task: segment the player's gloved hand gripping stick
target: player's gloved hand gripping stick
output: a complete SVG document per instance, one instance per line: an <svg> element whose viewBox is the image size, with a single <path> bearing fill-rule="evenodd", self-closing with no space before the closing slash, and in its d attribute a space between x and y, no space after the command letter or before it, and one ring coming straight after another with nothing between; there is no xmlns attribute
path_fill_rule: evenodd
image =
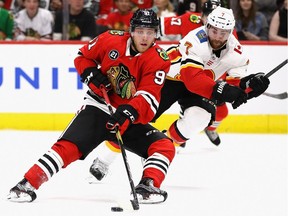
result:
<svg viewBox="0 0 288 216"><path fill-rule="evenodd" d="M288 59L286 59L270 71L264 75L264 73L258 73L259 75L258 77L256 73L256 76L247 82L249 82L248 86L249 85L254 91L253 86L254 86L256 91L255 92L253 95L253 91L249 93L248 94L248 98L258 97L259 95L264 94L265 94L266 89L267 89L270 82L268 78L278 71L285 65L288 63ZM266 88L262 89L261 88L265 87ZM259 86L260 88L259 90L258 88ZM286 93L287 95L287 92Z"/></svg>
<svg viewBox="0 0 288 216"><path fill-rule="evenodd" d="M131 172L127 157L126 150L125 150L121 134L120 133L118 126L117 126L113 128L115 130L116 134L117 141L120 148L123 159L127 173L134 200L130 200L133 208L134 210L138 210L139 208L139 204L138 199L136 193L135 186L133 181ZM102 92L107 106L111 115L111 117L114 113L106 90L104 86L100 85L100 88Z"/></svg>
<svg viewBox="0 0 288 216"><path fill-rule="evenodd" d="M266 74L265 74L262 72L254 74L251 74L247 76L242 78L239 86L244 90L249 87L250 89L251 87L252 91L248 93L248 98L246 99L250 99L256 97L257 97L264 93L268 87L270 83L269 79L268 78L276 72L286 64L287 64L288 60L286 59L281 63L269 72Z"/></svg>

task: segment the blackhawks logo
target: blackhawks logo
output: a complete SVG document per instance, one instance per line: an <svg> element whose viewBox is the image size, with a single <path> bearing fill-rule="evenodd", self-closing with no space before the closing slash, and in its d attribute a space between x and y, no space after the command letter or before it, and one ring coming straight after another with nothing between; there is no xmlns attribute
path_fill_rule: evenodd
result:
<svg viewBox="0 0 288 216"><path fill-rule="evenodd" d="M169 60L169 57L167 53L164 49L157 49L157 53L158 52L160 57L164 60L166 61Z"/></svg>
<svg viewBox="0 0 288 216"><path fill-rule="evenodd" d="M193 14L191 14L189 18L189 19L192 23L196 23L197 24L201 22L201 18L197 15Z"/></svg>
<svg viewBox="0 0 288 216"><path fill-rule="evenodd" d="M123 36L124 35L124 31L120 30L111 30L108 32L112 35L116 35Z"/></svg>
<svg viewBox="0 0 288 216"><path fill-rule="evenodd" d="M129 99L130 98L134 96L136 92L135 84L134 83L135 79L134 77L130 75L128 68L124 65L123 64L119 64L118 66L111 67L107 72L107 76L111 83L113 88L114 92L123 98Z"/></svg>

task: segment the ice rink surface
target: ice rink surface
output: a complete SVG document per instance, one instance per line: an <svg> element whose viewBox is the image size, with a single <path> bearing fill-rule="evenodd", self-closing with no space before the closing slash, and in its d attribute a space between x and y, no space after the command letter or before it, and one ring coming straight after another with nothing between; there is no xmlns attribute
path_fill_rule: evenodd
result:
<svg viewBox="0 0 288 216"><path fill-rule="evenodd" d="M168 191L168 199L163 204L147 205L141 205L138 211L111 212L110 208L119 202L124 205L129 201L130 187L123 162L121 157L113 164L107 177L103 182L89 184L87 179L89 167L97 153L97 149L88 156L85 161L79 161L62 170L36 192L38 197L33 203L12 203L5 200L10 188L23 178L23 174L50 148L61 132L11 131L0 131L0 168L1 172L0 183L0 216L82 216L137 215L142 216L153 215L202 216L288 216L288 210L288 139L288 135L238 134L221 134L222 144L218 147L212 145L204 134L199 134L187 144L187 147L177 154L162 185L162 189ZM142 171L140 158L128 152L128 159L135 185L139 182Z"/></svg>

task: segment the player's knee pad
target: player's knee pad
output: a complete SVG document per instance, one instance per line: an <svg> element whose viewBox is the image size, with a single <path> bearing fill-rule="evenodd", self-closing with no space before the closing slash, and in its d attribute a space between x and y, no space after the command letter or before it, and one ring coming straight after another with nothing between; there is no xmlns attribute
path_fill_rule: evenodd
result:
<svg viewBox="0 0 288 216"><path fill-rule="evenodd" d="M204 128L208 126L211 120L211 113L200 107L195 106L187 108L184 112L182 117L181 119L177 120L176 125L178 130L182 135L188 139L194 134L197 133L201 132Z"/></svg>

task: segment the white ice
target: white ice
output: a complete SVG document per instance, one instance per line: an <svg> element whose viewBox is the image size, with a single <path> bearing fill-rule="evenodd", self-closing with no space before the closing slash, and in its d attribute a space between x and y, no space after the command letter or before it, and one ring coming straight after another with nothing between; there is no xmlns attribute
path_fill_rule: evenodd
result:
<svg viewBox="0 0 288 216"><path fill-rule="evenodd" d="M212 145L204 134L200 134L188 143L186 148L177 154L163 183L162 188L168 192L168 199L163 204L147 205L141 205L138 211L111 212L110 208L117 205L117 201L129 203L130 187L121 156L112 166L111 170L105 181L95 184L88 184L87 178L90 165L97 153L97 149L90 154L85 161L79 161L62 170L45 184L36 192L38 197L33 203L12 203L5 200L10 188L23 178L23 174L47 151L61 133L58 132L14 131L4 130L0 132L0 216L74 216L85 215L94 216L99 215L103 216L116 215L137 215L142 216L153 215L202 216L288 216L288 210L288 166L287 153L288 135L246 134L221 134L222 144L218 147ZM142 172L140 158L128 152L128 159L135 185L139 181Z"/></svg>

